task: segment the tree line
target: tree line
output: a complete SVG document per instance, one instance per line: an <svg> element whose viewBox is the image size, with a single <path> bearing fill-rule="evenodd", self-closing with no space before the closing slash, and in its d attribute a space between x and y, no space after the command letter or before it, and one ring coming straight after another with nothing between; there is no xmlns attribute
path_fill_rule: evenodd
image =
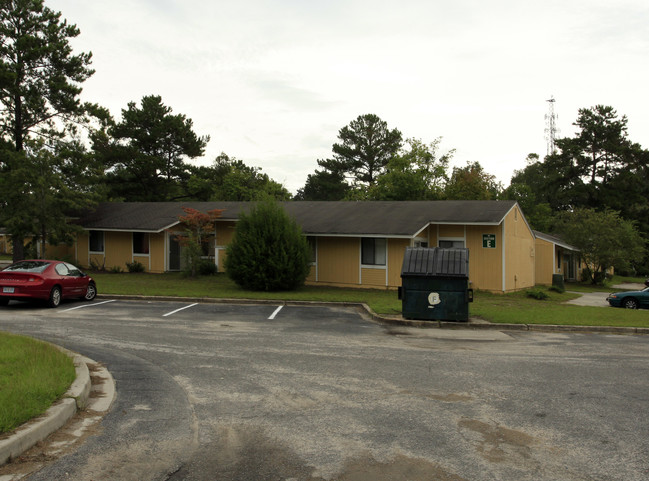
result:
<svg viewBox="0 0 649 481"><path fill-rule="evenodd" d="M515 172L507 189L476 161L449 168L455 150L442 150L440 137L428 142L405 136L374 114L361 115L339 130L330 158L316 160L318 166L295 195L258 169L222 152L209 166L195 166L186 161L201 157L210 138L195 133L192 120L166 106L159 95L144 96L139 103L129 102L117 120L103 106L79 101L83 82L93 74L91 53L74 53L69 41L80 34L79 29L45 6L43 0L13 0L0 4L0 224L16 240L29 237L54 242L71 241L75 226L66 221L72 212L91 207L101 200L122 201L245 201L272 198L280 200L486 200L512 199L518 201L532 227L548 233L561 233L580 248L585 234L570 235L571 216L584 212L616 219L606 244L613 246L616 233L628 231L637 235L620 246L631 254L632 264L616 258L613 262L627 269L649 270L646 247L638 237L649 234L649 152L627 138L627 117L618 115L612 107L599 105L580 110L576 121L577 135L556 140L557 151L541 160L538 155L529 154L525 168ZM24 258L23 242L14 242L14 259Z"/></svg>

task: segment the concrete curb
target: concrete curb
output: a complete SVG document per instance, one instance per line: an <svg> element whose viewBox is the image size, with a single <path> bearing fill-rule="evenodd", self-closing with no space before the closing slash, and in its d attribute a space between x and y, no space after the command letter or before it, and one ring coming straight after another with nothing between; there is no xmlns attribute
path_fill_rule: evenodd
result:
<svg viewBox="0 0 649 481"><path fill-rule="evenodd" d="M504 324L492 323L476 318L470 318L468 322L437 321L417 320L406 319L400 316L383 316L376 313L365 303L353 302L299 301L271 300L258 300L234 298L203 298L159 296L125 295L103 295L97 297L130 300L150 300L211 303L278 305L337 307L351 307L359 309L362 313L367 315L374 321L382 324L424 328L455 329L517 331L552 332L594 333L626 335L649 335L649 328L633 327L561 325L545 324Z"/></svg>
<svg viewBox="0 0 649 481"><path fill-rule="evenodd" d="M59 346L54 346L73 358L77 377L61 400L52 405L44 414L22 425L7 437L0 440L0 466L12 459L16 458L39 442L43 440L66 424L78 411L84 409L88 402L91 388L91 381L89 371L83 357Z"/></svg>

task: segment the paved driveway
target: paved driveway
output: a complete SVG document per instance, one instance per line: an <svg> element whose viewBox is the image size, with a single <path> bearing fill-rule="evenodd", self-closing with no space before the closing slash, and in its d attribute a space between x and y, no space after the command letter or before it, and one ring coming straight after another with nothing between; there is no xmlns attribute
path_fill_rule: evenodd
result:
<svg viewBox="0 0 649 481"><path fill-rule="evenodd" d="M641 290L645 288L644 284L629 283L611 286L611 290L604 292L579 293L581 297L566 302L567 304L571 304L583 306L610 307L608 301L606 301L606 297L612 292L622 290Z"/></svg>
<svg viewBox="0 0 649 481"><path fill-rule="evenodd" d="M580 297L566 302L566 304L570 304L582 306L609 307L610 307L608 302L606 298L610 292L591 292L587 293L579 293Z"/></svg>
<svg viewBox="0 0 649 481"><path fill-rule="evenodd" d="M239 305L116 301L103 304L68 303L55 310L12 304L0 315L0 329L50 340L106 364L116 380L117 398L99 431L72 454L54 460L32 476L32 480L86 479L155 480L516 480L646 480L649 476L649 394L649 338L644 336L615 336L557 333L456 331L382 327L348 309Z"/></svg>

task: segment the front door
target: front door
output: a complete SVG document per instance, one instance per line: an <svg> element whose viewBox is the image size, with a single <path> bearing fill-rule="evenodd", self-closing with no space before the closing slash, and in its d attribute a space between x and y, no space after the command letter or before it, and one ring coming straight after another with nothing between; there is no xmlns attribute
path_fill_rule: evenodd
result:
<svg viewBox="0 0 649 481"><path fill-rule="evenodd" d="M181 247L179 243L175 237L170 236L169 241L169 271L181 271Z"/></svg>

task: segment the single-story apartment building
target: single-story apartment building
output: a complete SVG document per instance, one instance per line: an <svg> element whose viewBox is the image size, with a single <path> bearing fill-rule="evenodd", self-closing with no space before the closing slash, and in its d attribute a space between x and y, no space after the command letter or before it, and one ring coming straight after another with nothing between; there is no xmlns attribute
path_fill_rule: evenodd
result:
<svg viewBox="0 0 649 481"><path fill-rule="evenodd" d="M533 286L536 281L536 238L517 203L513 201L365 201L359 202L289 201L280 203L287 213L300 225L312 248L312 269L306 283L332 286L374 288L396 288L401 285L401 269L404 252L407 246L438 247L467 247L470 253L470 281L473 288L501 292L508 292ZM239 215L250 208L251 202L125 202L121 203L101 203L91 212L75 220L83 230L68 253L82 266L125 267L126 263L140 262L148 272L159 273L182 270L183 264L182 248L173 234L182 230L179 219L185 207L205 212L216 209L223 209L206 253L222 271L227 245L231 242Z"/></svg>
<svg viewBox="0 0 649 481"><path fill-rule="evenodd" d="M566 243L560 238L534 230L536 257L536 271L535 280L536 284L545 285L552 285L553 275L561 273L566 281L575 281L580 280L581 274L584 267L580 257L579 249Z"/></svg>

